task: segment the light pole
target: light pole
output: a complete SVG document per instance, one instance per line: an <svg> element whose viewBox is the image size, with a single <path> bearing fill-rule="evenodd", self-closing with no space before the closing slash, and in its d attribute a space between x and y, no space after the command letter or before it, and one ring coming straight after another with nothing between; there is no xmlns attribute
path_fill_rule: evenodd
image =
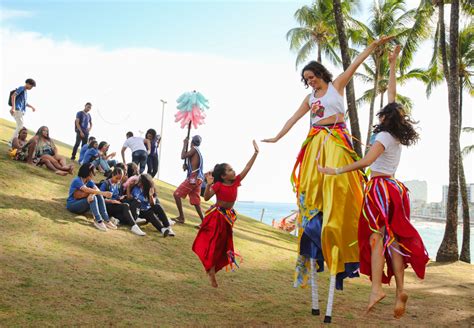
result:
<svg viewBox="0 0 474 328"><path fill-rule="evenodd" d="M160 169L162 161L161 152L163 144L162 142L163 136L163 132L164 114L165 104L167 104L167 101L160 99L160 100L162 103L162 116L161 123L160 138L159 155L158 170L157 175L157 179L161 178L160 177Z"/></svg>

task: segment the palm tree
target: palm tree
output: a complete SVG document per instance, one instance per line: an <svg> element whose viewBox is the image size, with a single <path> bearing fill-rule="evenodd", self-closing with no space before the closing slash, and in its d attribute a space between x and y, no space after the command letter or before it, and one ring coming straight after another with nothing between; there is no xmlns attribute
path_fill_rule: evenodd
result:
<svg viewBox="0 0 474 328"><path fill-rule="evenodd" d="M411 24L414 20L416 14L416 10L406 10L405 0L379 0L374 2L371 8L371 18L367 26L361 22L356 22L364 32L365 45L369 44L374 40L386 35L392 35L400 42L407 40L408 37L414 38ZM381 107L383 103L383 93L387 88L388 72L389 72L387 60L383 57L388 48L388 44L377 49L371 56L373 66L371 70L365 65L366 70L372 77L373 86L372 91L367 92L359 100L365 101L370 99L369 119L368 130L366 141L366 153L367 153L373 125L375 99L380 92L383 91L381 95ZM426 28L419 30L419 35L416 35L416 42L420 42L423 38L427 36ZM410 50L404 50L406 53ZM367 98L370 94L371 98Z"/></svg>
<svg viewBox="0 0 474 328"><path fill-rule="evenodd" d="M333 9L337 33L344 71L351 65L351 59L346 32L346 28L344 21L343 9L341 4L341 0L332 0L333 4ZM361 136L357 111L356 108L356 103L353 79L346 85L346 97L351 127L351 132L354 137L354 149L359 156L362 156L362 151L360 142Z"/></svg>

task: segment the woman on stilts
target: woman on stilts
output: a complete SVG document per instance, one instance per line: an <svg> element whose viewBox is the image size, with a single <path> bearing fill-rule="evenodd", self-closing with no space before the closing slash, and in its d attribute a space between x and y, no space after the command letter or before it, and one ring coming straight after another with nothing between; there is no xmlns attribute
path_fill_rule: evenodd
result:
<svg viewBox="0 0 474 328"><path fill-rule="evenodd" d="M253 155L241 173L237 175L231 166L227 163L217 164L214 168L213 172L206 173L206 188L204 194L205 201L209 200L212 196L216 195L216 203L207 210L204 219L194 242L192 248L201 261L211 282L212 287L219 287L216 278L216 273L224 267L232 267L237 264L236 257L240 256L234 251L233 238L233 226L237 217L233 206L237 198L237 190L240 185L240 182L244 179L256 160L259 150L255 141L253 141L254 151Z"/></svg>
<svg viewBox="0 0 474 328"><path fill-rule="evenodd" d="M318 292L316 271L324 271L324 261L330 270L330 282L327 308L324 322L331 322L334 288L342 290L344 278L358 276L359 253L357 246L357 227L363 196L364 177L362 171L354 171L343 176L331 177L318 172L317 165L338 167L350 164L358 160L358 156L353 149L351 137L346 128L344 117L344 89L362 62L379 46L389 41L392 37L385 37L375 41L357 57L347 70L333 81L331 74L322 64L312 61L302 69L302 80L306 87L312 87L312 91L303 101L299 108L287 122L277 136L263 141L273 143L282 138L307 112L311 111L309 133L300 150L292 174L292 182L297 195L299 213L297 222L299 238L299 246L294 286L306 287L311 274L312 296L312 313L319 316Z"/></svg>
<svg viewBox="0 0 474 328"><path fill-rule="evenodd" d="M399 181L394 178L400 159L402 145L409 146L417 142L419 136L413 127L414 123L406 113L401 105L395 102L396 96L396 79L395 75L396 61L400 48L398 45L389 57L390 71L388 90L388 104L377 115L381 122L374 128L375 139L365 157L357 162L337 168L327 167L319 167L319 171L327 175L344 175L369 166L371 170L371 180L367 183L358 229L358 240L360 256L360 272L370 277L372 281L372 288L367 309L367 313L381 300L386 296L382 288L382 283L388 284L394 274L396 283L396 297L394 311L394 317L398 319L405 313L408 296L404 288L404 270L409 263L418 277L423 279L425 274L425 268L429 258L420 235L410 222L410 206L407 188ZM387 264L387 272L384 271L385 260Z"/></svg>

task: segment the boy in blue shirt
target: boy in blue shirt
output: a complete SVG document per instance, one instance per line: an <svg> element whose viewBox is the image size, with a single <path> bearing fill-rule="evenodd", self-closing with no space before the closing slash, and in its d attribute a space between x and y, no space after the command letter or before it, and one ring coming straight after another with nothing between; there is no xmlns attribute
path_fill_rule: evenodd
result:
<svg viewBox="0 0 474 328"><path fill-rule="evenodd" d="M75 160L77 150L81 142L83 147L87 143L90 130L92 129L92 123L91 116L89 112L92 106L88 101L85 105L84 110L77 112L75 122L76 141L72 151L71 160Z"/></svg>
<svg viewBox="0 0 474 328"><path fill-rule="evenodd" d="M85 153L84 156L82 163L83 164L88 164L99 158L98 143L96 140L94 140L90 142L88 148Z"/></svg>
<svg viewBox="0 0 474 328"><path fill-rule="evenodd" d="M17 88L11 95L11 108L10 113L14 118L16 122L16 128L11 139L12 140L17 137L19 132L23 126L23 118L26 111L26 107L30 107L34 113L36 109L32 105L28 104L27 99L27 91L31 89L36 86L36 82L30 78L25 81L25 85Z"/></svg>
<svg viewBox="0 0 474 328"><path fill-rule="evenodd" d="M79 164L82 164L84 157L85 154L89 147L90 142L95 141L96 139L95 137L91 136L90 138L89 136L88 143L84 145L83 145L80 151L80 152L79 161L78 159Z"/></svg>

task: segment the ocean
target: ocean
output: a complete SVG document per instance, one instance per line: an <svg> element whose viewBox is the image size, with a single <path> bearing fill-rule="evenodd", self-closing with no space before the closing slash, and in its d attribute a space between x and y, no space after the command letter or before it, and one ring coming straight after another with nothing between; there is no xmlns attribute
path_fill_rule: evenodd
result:
<svg viewBox="0 0 474 328"><path fill-rule="evenodd" d="M263 208L265 210L263 216L262 222L272 226L272 219L280 219L292 213L290 212L297 210L296 204L292 203L251 202L237 202L234 206L238 213L245 215L260 221ZM413 224L420 234L431 259L435 259L436 255L444 234L445 224L440 222L427 221L416 219L412 219ZM461 248L462 242L462 226L458 226L458 247ZM471 257L474 256L474 243L471 238L470 252L471 250Z"/></svg>

